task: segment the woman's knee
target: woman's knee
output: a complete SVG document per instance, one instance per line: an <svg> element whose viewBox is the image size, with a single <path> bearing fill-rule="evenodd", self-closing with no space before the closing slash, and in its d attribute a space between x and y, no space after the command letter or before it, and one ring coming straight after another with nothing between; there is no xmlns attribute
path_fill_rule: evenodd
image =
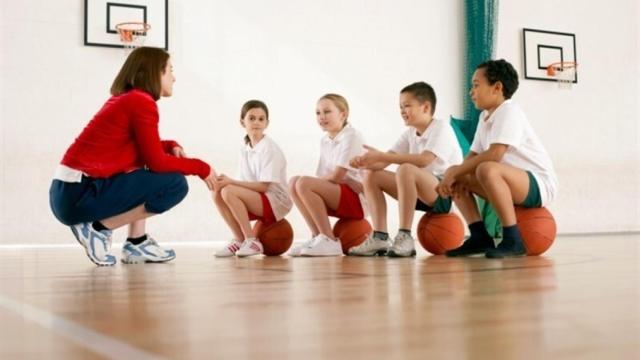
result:
<svg viewBox="0 0 640 360"><path fill-rule="evenodd" d="M185 176L181 174L180 174L176 176L175 183L175 187L176 197L179 199L178 202L182 201L186 196L188 194L189 188L188 183Z"/></svg>
<svg viewBox="0 0 640 360"><path fill-rule="evenodd" d="M154 213L161 213L177 205L185 198L188 193L189 188L185 175L175 173L173 174L168 174L169 178L165 184L164 189L159 191L156 195L151 197L145 204L147 211Z"/></svg>

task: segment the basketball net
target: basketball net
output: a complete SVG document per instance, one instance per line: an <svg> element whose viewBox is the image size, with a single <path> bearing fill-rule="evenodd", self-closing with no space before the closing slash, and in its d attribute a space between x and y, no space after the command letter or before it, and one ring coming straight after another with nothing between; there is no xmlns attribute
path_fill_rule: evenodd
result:
<svg viewBox="0 0 640 360"><path fill-rule="evenodd" d="M144 45L147 33L151 28L150 24L142 22L123 22L125 23L120 23L115 26L117 31L119 35L120 40L127 55L133 50Z"/></svg>
<svg viewBox="0 0 640 360"><path fill-rule="evenodd" d="M577 67L577 63L573 62L560 62L551 64L547 68L547 75L554 77L557 81L559 89L571 89L574 81Z"/></svg>

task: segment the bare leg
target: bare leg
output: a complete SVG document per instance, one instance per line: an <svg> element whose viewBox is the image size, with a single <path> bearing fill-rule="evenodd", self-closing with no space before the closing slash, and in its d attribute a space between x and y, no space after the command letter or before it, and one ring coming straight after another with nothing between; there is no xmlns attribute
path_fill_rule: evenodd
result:
<svg viewBox="0 0 640 360"><path fill-rule="evenodd" d="M223 199L220 191L214 191L212 194L214 202L219 212L229 227L233 235L234 239L240 241L244 238L242 230L235 218L233 214Z"/></svg>
<svg viewBox="0 0 640 360"><path fill-rule="evenodd" d="M412 164L405 163L399 166L396 175L396 180L398 192L399 220L399 227L402 229L411 229L415 211L415 207L418 197L422 201L431 206L436 200L438 195L435 189L438 184L438 180L435 176Z"/></svg>
<svg viewBox="0 0 640 360"><path fill-rule="evenodd" d="M455 195L453 200L463 216L468 225L482 220L474 194L477 194L486 199L486 195L482 187L475 176L476 175L467 175L465 181L466 186L469 192L461 193Z"/></svg>
<svg viewBox="0 0 640 360"><path fill-rule="evenodd" d="M296 192L307 210L319 232L330 238L336 240L328 218L327 207L333 210L337 209L339 205L340 195L340 186L329 181L313 177L303 176L298 179L296 183Z"/></svg>
<svg viewBox="0 0 640 360"><path fill-rule="evenodd" d="M319 234L320 232L306 206L300 197L296 188L297 187L297 183L301 176L296 176L291 178L289 184L289 191L294 203L303 217L309 228L311 232L313 237Z"/></svg>
<svg viewBox="0 0 640 360"><path fill-rule="evenodd" d="M495 162L483 162L476 169L476 177L487 195L487 199L495 209L503 227L511 226L516 224L516 219L514 205L524 202L528 193L529 187L529 181L527 173L523 170Z"/></svg>
<svg viewBox="0 0 640 360"><path fill-rule="evenodd" d="M156 214L147 212L143 204L128 211L100 221L106 228L113 230L125 225L134 223L147 218ZM140 224L135 224L133 229L136 234L140 229L143 232L141 236L144 234L144 221ZM131 235L132 231L130 226L129 232Z"/></svg>
<svg viewBox="0 0 640 360"><path fill-rule="evenodd" d="M224 202L225 202L240 228L244 236L243 240L254 237L248 214L250 212L258 216L263 216L263 209L261 197L258 192L242 187L234 185L226 185L221 191L221 196Z"/></svg>
<svg viewBox="0 0 640 360"><path fill-rule="evenodd" d="M142 220L137 220L129 224L128 229L128 238L137 238L142 236L146 234L146 229L145 231L146 223L146 219L140 219Z"/></svg>
<svg viewBox="0 0 640 360"><path fill-rule="evenodd" d="M394 172L384 170L366 171L363 181L364 192L368 203L373 225L374 231L388 232L387 225L387 209L384 194L385 192L394 198L398 198L396 179Z"/></svg>

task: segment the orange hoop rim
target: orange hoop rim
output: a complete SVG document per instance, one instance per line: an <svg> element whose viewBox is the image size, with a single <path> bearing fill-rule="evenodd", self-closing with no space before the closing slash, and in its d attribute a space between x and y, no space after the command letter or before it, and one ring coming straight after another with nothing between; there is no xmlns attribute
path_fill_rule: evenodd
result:
<svg viewBox="0 0 640 360"><path fill-rule="evenodd" d="M139 31L145 32L151 29L151 25L149 23L141 22L123 22L115 25L116 30L119 31L130 31L134 32ZM127 26L137 26L137 29L136 27L128 28L124 28Z"/></svg>
<svg viewBox="0 0 640 360"><path fill-rule="evenodd" d="M547 66L546 71L548 76L557 76L556 72L559 71L564 71L564 69L569 69L573 68L574 70L578 66L577 62L571 61L565 61L563 62L556 62L551 64Z"/></svg>

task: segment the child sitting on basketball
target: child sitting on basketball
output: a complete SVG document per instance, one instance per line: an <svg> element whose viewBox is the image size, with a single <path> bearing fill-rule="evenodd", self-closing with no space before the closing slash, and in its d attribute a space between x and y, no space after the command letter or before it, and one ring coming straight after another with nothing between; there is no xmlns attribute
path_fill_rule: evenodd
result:
<svg viewBox="0 0 640 360"><path fill-rule="evenodd" d="M511 64L502 59L487 61L479 65L473 75L470 96L476 107L482 110L475 136L468 155L462 164L448 168L438 189L441 196L453 196L455 203L469 225L471 235L461 247L447 252L447 256L465 256L484 253L489 258L499 258L525 255L526 251L516 221L514 206L533 207L542 207L549 203L556 195L558 184L551 160L520 107L510 100L518 86L518 74ZM485 227L477 207L474 195L480 196L488 201L495 209L503 228L503 241L496 247Z"/></svg>
<svg viewBox="0 0 640 360"><path fill-rule="evenodd" d="M374 231L364 243L349 250L349 255L370 256L387 254L393 257L406 257L415 256L415 240L410 233L415 209L439 213L449 213L451 206L451 199L439 197L436 191L439 179L447 168L462 161L462 153L453 129L448 121L433 118L436 104L436 96L432 87L424 82L417 82L402 89L400 93L400 105L401 115L408 128L389 151L385 153L367 146L368 152L361 156L353 158L351 162L352 166L367 169L363 183L366 197L372 216ZM391 245L389 240L386 217L386 204L384 193L388 194L398 200L399 212L399 230ZM383 169L392 163L399 165L395 173Z"/></svg>
<svg viewBox="0 0 640 360"><path fill-rule="evenodd" d="M213 195L214 201L220 213L231 230L234 237L227 246L216 253L216 257L228 257L236 255L242 257L262 254L264 250L262 244L254 235L250 222L252 220L261 220L266 227L280 220L291 210L292 202L286 190L286 161L283 153L277 144L264 133L269 123L268 107L263 102L256 100L250 100L244 104L241 110L240 124L246 129L245 143L241 150L239 180L234 179L222 174L217 177L217 187Z"/></svg>

